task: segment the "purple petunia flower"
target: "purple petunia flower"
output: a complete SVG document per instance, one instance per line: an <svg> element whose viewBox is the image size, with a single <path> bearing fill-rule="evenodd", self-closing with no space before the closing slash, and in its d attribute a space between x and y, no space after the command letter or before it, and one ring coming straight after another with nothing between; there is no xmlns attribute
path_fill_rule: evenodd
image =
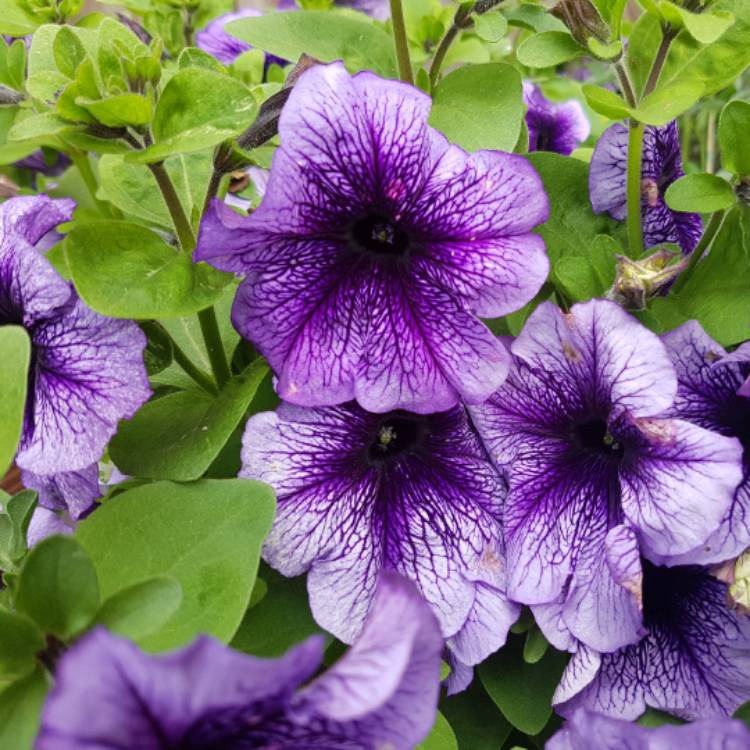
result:
<svg viewBox="0 0 750 750"><path fill-rule="evenodd" d="M650 706L689 719L731 715L739 706L750 699L750 619L730 609L727 602L727 585L713 577L707 569L697 566L659 567L643 560L643 616L646 633L642 640L614 652L602 654L582 646L571 658L553 700L558 711L564 715L581 706L620 718L635 719Z"/></svg>
<svg viewBox="0 0 750 750"><path fill-rule="evenodd" d="M750 731L740 720L708 719L681 726L665 725L654 729L611 718L581 708L570 717L563 728L546 743L546 750L677 750L747 750L750 746Z"/></svg>
<svg viewBox="0 0 750 750"><path fill-rule="evenodd" d="M211 55L223 64L230 65L242 54L252 48L250 44L231 35L225 28L227 24L233 21L249 17L258 17L264 14L260 11L249 7L240 11L225 14L213 20L202 30L196 33L195 42L197 47Z"/></svg>
<svg viewBox="0 0 750 750"><path fill-rule="evenodd" d="M144 654L134 645L99 628L87 635L67 652L59 663L56 682L43 711L37 750L96 750L106 747L142 750L224 748L265 748L277 750L410 750L424 738L434 721L438 695L442 641L437 623L410 583L391 575L383 579L366 626L357 642L331 669L309 682L323 662L323 639L315 635L279 659L267 660L240 654L205 636L179 651L161 657Z"/></svg>
<svg viewBox="0 0 750 750"><path fill-rule="evenodd" d="M263 480L275 488L278 500L277 516L264 548L264 558L284 575L295 576L309 571L307 580L312 612L322 627L349 643L361 628L382 570L394 569L415 581L438 618L452 654L461 664L475 665L502 646L520 608L505 599L505 566L500 512L507 488L485 451L463 407L427 416L401 411L373 415L352 403L328 409L309 409L283 404L277 411L251 416L245 433L241 476Z"/></svg>
<svg viewBox="0 0 750 750"><path fill-rule="evenodd" d="M64 154L59 152L55 153L53 162L49 162L41 148L20 160L13 165L20 168L28 169L36 173L40 173L46 176L51 177L59 176L70 166L71 162L69 158Z"/></svg>
<svg viewBox="0 0 750 750"><path fill-rule="evenodd" d="M74 204L69 200L52 200L45 196L12 198L0 206L0 324L23 325L31 339L32 353L26 414L16 461L19 467L38 475L47 475L84 470L99 458L121 419L130 417L151 394L142 354L147 341L135 322L105 318L86 307L66 280L60 277L49 262L34 246L59 223L70 220Z"/></svg>
<svg viewBox="0 0 750 750"><path fill-rule="evenodd" d="M679 244L685 254L695 249L703 231L703 223L699 214L674 211L665 204L664 195L668 187L683 174L680 140L676 120L663 127L646 126L644 131L641 179L643 240L646 248L669 242ZM624 221L627 214L626 180L627 172L628 132L626 125L617 123L606 129L594 148L590 165L589 190L592 206L596 213L607 212L613 219Z"/></svg>
<svg viewBox="0 0 750 750"><path fill-rule="evenodd" d="M493 458L506 469L510 487L504 510L504 529L508 560L508 595L512 600L531 605L546 636L560 648L569 648L570 636L604 652L635 641L642 633L642 619L638 601L641 576L640 551L649 556L676 555L697 547L716 529L727 510L741 475L739 442L678 419L661 417L674 401L677 385L674 369L662 341L611 301L594 300L576 305L566 315L549 302L538 306L511 347L515 362L507 382L484 404L470 410Z"/></svg>
<svg viewBox="0 0 750 750"><path fill-rule="evenodd" d="M477 404L495 390L505 378L509 356L501 343L476 316L495 317L516 310L535 295L549 272L543 240L530 231L548 217L548 202L538 175L523 157L495 151L463 152L427 124L431 99L413 87L364 72L351 77L340 62L308 69L295 85L279 119L280 148L276 151L264 200L250 216L242 218L217 200L202 222L196 258L248 276L237 293L232 316L236 329L259 348L278 375L278 393L283 399L303 406L325 406L355 400L374 413L401 408L424 413L449 409L460 399Z"/></svg>
<svg viewBox="0 0 750 750"><path fill-rule="evenodd" d="M677 398L670 411L672 415L725 435L737 437L743 446L743 477L734 494L733 502L720 527L698 548L682 556L682 561L706 564L720 562L737 556L750 546L750 394L742 395L743 384L750 373L750 357L746 358L742 350L730 355L706 333L697 321L691 321L662 337L675 366L679 382Z"/></svg>
<svg viewBox="0 0 750 750"><path fill-rule="evenodd" d="M54 511L68 511L73 520L77 521L93 509L95 503L102 495L100 488L98 463L94 462L83 469L76 471L64 472L48 475L40 475L27 471L22 471L22 481L26 487L38 492L40 506L46 509Z"/></svg>
<svg viewBox="0 0 750 750"><path fill-rule="evenodd" d="M42 506L37 506L33 511L26 534L27 546L29 549L50 536L60 534L72 534L78 524L66 514L59 514Z"/></svg>
<svg viewBox="0 0 750 750"><path fill-rule="evenodd" d="M539 88L530 82L523 81L523 96L527 109L525 118L529 135L529 152L538 151L551 151L567 156L573 152L590 134L590 124L579 102L575 100L557 104L546 99Z"/></svg>

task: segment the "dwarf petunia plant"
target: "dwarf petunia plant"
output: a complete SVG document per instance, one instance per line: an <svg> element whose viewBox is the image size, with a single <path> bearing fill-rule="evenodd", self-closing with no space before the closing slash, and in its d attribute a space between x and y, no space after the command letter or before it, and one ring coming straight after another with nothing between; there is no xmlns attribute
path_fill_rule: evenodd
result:
<svg viewBox="0 0 750 750"><path fill-rule="evenodd" d="M750 2L742 0L253 0L1 0L0 25L0 746L4 750L499 750L744 749L750 742L750 458Z"/></svg>

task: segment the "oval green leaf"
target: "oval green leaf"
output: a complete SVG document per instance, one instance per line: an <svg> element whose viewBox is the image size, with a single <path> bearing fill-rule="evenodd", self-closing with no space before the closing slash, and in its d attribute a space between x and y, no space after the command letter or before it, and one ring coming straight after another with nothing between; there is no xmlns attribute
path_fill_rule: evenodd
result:
<svg viewBox="0 0 750 750"><path fill-rule="evenodd" d="M83 300L97 312L117 318L144 319L178 317L206 308L221 296L222 290L233 277L202 263L194 264L189 256L165 243L159 235L142 226L122 221L99 221L75 225L65 240L65 253L75 286Z"/></svg>
<svg viewBox="0 0 750 750"><path fill-rule="evenodd" d="M668 206L676 211L707 213L729 208L735 203L735 194L730 184L722 178L716 175L704 173L691 173L680 178L670 185L665 194L665 200Z"/></svg>
<svg viewBox="0 0 750 750"><path fill-rule="evenodd" d="M739 176L750 176L750 103L739 100L729 102L722 110L719 123L718 134L723 167Z"/></svg>
<svg viewBox="0 0 750 750"><path fill-rule="evenodd" d="M442 713L437 712L435 722L431 731L427 738L417 746L415 750L459 750L458 742L454 733L448 721Z"/></svg>
<svg viewBox="0 0 750 750"><path fill-rule="evenodd" d="M226 642L233 636L247 607L256 577L262 543L271 526L275 508L273 490L263 483L240 479L204 480L189 484L157 482L126 491L104 505L80 524L75 534L89 554L97 570L103 597L108 597L154 577L169 576L180 582L183 600L174 615L156 632L141 639L142 648L157 651L182 646L203 632Z"/></svg>
<svg viewBox="0 0 750 750"><path fill-rule="evenodd" d="M5 474L15 455L21 433L25 408L31 347L29 336L21 326L0 326L0 381L3 385L0 389L0 476Z"/></svg>
<svg viewBox="0 0 750 750"><path fill-rule="evenodd" d="M518 46L516 55L518 60L521 64L531 68L545 68L555 66L587 54L587 50L577 43L567 31L545 31L528 38Z"/></svg>

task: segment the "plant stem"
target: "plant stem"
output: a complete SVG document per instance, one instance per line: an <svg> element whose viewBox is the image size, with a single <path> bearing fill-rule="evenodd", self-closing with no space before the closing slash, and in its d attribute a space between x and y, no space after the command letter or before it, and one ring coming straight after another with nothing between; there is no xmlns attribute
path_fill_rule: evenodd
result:
<svg viewBox="0 0 750 750"><path fill-rule="evenodd" d="M108 202L101 201L96 195L98 186L97 181L92 168L88 157L86 153L78 151L71 151L69 154L73 163L78 170L97 209L100 213L109 218L115 218L111 206Z"/></svg>
<svg viewBox="0 0 750 750"><path fill-rule="evenodd" d="M637 103L634 89L630 80L630 78L622 62L617 62L613 66L625 99L630 107L635 107Z"/></svg>
<svg viewBox="0 0 750 750"><path fill-rule="evenodd" d="M656 88L663 68L665 63L670 46L677 34L668 26L662 29L662 37L661 42L654 59L646 82L643 91L643 97L647 96Z"/></svg>
<svg viewBox="0 0 750 750"><path fill-rule="evenodd" d="M626 194L627 198L627 224L629 244L629 254L631 258L639 258L643 251L643 246L641 216L641 166L644 128L643 124L631 119L629 123Z"/></svg>
<svg viewBox="0 0 750 750"><path fill-rule="evenodd" d="M209 208L213 199L217 196L223 175L223 173L215 169L214 168L207 190L204 202L202 214L205 214Z"/></svg>
<svg viewBox="0 0 750 750"><path fill-rule="evenodd" d="M209 376L196 366L187 356L172 338L173 353L175 362L182 368L184 372L202 388L213 395L216 395L217 391L216 386Z"/></svg>
<svg viewBox="0 0 750 750"><path fill-rule="evenodd" d="M190 254L195 249L196 239L194 232L177 193L163 163L148 165L157 182L171 217L182 250Z"/></svg>
<svg viewBox="0 0 750 750"><path fill-rule="evenodd" d="M440 43L433 58L429 72L429 77L431 88L434 88L437 83L443 61L452 43L458 34L459 28L454 22L449 28Z"/></svg>
<svg viewBox="0 0 750 750"><path fill-rule="evenodd" d="M402 81L412 85L414 82L408 46L402 3L401 0L390 0L391 18L392 26L400 77Z"/></svg>
<svg viewBox="0 0 750 750"><path fill-rule="evenodd" d="M720 210L713 213L705 230L698 244L692 252L685 268L673 285L671 291L676 293L683 288L697 265L712 243L722 224L725 216L725 210Z"/></svg>
<svg viewBox="0 0 750 750"><path fill-rule="evenodd" d="M221 390L231 377L231 373L219 330L214 307L209 307L199 312L198 316L204 341L215 379L219 388Z"/></svg>

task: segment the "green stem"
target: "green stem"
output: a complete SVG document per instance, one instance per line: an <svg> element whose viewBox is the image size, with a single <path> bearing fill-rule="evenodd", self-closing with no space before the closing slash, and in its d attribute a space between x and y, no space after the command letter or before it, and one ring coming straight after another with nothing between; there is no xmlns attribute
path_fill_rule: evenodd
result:
<svg viewBox="0 0 750 750"><path fill-rule="evenodd" d="M78 170L97 209L100 213L109 218L115 218L110 203L102 201L97 198L97 181L87 154L79 151L68 152L73 163Z"/></svg>
<svg viewBox="0 0 750 750"><path fill-rule="evenodd" d="M458 33L459 29L454 22L449 28L439 45L436 51L431 64L429 72L429 78L432 90L437 83L441 67L447 53Z"/></svg>
<svg viewBox="0 0 750 750"><path fill-rule="evenodd" d="M639 258L643 251L641 212L641 166L644 129L642 123L632 120L629 123L628 151L627 164L627 224L629 244L629 254L631 258Z"/></svg>
<svg viewBox="0 0 750 750"><path fill-rule="evenodd" d="M196 366L187 356L172 338L173 355L175 362L182 368L184 372L202 388L213 395L217 393L216 386L209 376Z"/></svg>
<svg viewBox="0 0 750 750"><path fill-rule="evenodd" d="M172 182L162 163L148 165L157 182L173 222L176 233L182 250L191 254L196 245L196 238L191 225Z"/></svg>
<svg viewBox="0 0 750 750"><path fill-rule="evenodd" d="M614 69L624 96L627 102L630 107L635 107L637 103L634 89L627 71L622 62L614 63Z"/></svg>
<svg viewBox="0 0 750 750"><path fill-rule="evenodd" d="M685 268L673 285L671 291L675 293L681 290L685 285L701 259L712 243L722 224L725 216L725 210L720 210L713 213L705 230L698 244L692 252Z"/></svg>
<svg viewBox="0 0 750 750"><path fill-rule="evenodd" d="M656 88L663 68L666 61L667 55L672 42L675 38L676 34L669 26L662 30L662 39L653 62L646 82L643 91L643 97L647 96Z"/></svg>
<svg viewBox="0 0 750 750"><path fill-rule="evenodd" d="M401 0L390 0L391 18L396 52L401 80L409 84L413 85L414 81L413 76L409 52L402 4Z"/></svg>
<svg viewBox="0 0 750 750"><path fill-rule="evenodd" d="M198 316L204 341L217 385L221 390L231 377L231 373L219 330L214 307L209 307L199 312Z"/></svg>

